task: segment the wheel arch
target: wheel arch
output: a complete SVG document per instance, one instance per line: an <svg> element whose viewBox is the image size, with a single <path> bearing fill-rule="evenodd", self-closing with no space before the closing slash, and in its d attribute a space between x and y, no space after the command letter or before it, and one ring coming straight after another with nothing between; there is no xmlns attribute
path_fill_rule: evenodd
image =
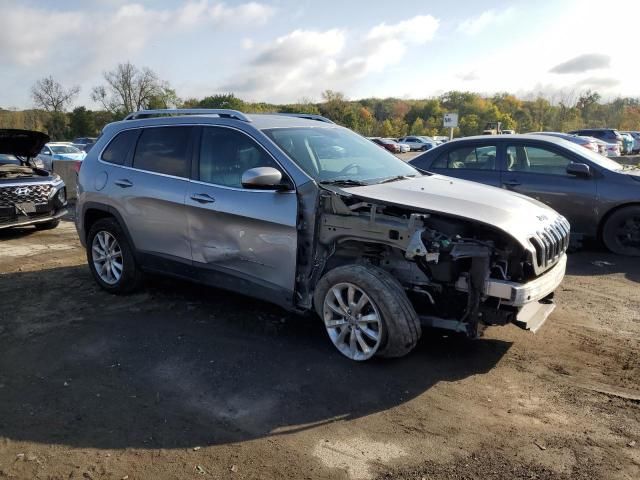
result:
<svg viewBox="0 0 640 480"><path fill-rule="evenodd" d="M598 241L603 242L603 235L604 227L609 218L615 213L620 210L629 207L640 207L640 202L636 201L634 202L630 202L617 205L609 209L602 217L598 226L597 233L597 237Z"/></svg>
<svg viewBox="0 0 640 480"><path fill-rule="evenodd" d="M127 239L137 256L137 251L127 225L119 211L113 207L95 202L87 202L83 207L82 214L83 234L84 238L80 239L86 244L88 234L93 224L97 221L103 218L114 218L122 229Z"/></svg>

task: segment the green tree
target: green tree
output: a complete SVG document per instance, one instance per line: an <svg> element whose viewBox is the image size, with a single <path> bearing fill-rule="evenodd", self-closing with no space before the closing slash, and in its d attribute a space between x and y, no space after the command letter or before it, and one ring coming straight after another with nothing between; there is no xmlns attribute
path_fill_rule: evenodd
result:
<svg viewBox="0 0 640 480"><path fill-rule="evenodd" d="M53 141L60 141L65 139L66 122L66 118L63 112L51 112L45 122L45 127L49 136L50 136Z"/></svg>
<svg viewBox="0 0 640 480"><path fill-rule="evenodd" d="M246 103L232 93L225 94L218 94L206 97L197 103L197 108L224 109L231 109L241 111L246 111L247 107Z"/></svg>
<svg viewBox="0 0 640 480"><path fill-rule="evenodd" d="M85 108L83 105L74 109L69 116L69 137L88 136L92 136L96 134L96 128L94 120L93 113Z"/></svg>
<svg viewBox="0 0 640 480"><path fill-rule="evenodd" d="M347 111L348 103L342 93L330 90L327 90L321 94L324 102L319 105L320 112L325 116L337 123L344 124L344 118Z"/></svg>
<svg viewBox="0 0 640 480"><path fill-rule="evenodd" d="M422 119L418 117L414 121L411 125L409 132L412 135L418 135L416 136L424 135L425 133L424 123Z"/></svg>
<svg viewBox="0 0 640 480"><path fill-rule="evenodd" d="M385 119L381 124L379 133L381 137L393 137L394 133L394 127L392 123L389 119Z"/></svg>

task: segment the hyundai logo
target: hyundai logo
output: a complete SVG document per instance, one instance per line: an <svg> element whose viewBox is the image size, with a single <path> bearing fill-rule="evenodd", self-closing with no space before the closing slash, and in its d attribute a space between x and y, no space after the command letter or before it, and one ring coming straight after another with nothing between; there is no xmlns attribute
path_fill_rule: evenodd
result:
<svg viewBox="0 0 640 480"><path fill-rule="evenodd" d="M15 189L15 194L23 196L29 195L32 191L32 189L28 187L19 187Z"/></svg>

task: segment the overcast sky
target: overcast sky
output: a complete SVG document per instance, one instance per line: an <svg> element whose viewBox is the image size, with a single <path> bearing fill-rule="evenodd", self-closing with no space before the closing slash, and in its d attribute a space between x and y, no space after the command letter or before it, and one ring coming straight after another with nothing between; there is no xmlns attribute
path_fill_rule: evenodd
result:
<svg viewBox="0 0 640 480"><path fill-rule="evenodd" d="M530 93L596 89L606 97L621 95L639 96L636 23L640 20L640 1L532 1L467 0L447 1L263 0L252 1L178 0L131 1L123 0L0 0L0 107L30 108L29 87L40 77L51 75L64 84L82 87L76 104L93 106L89 99L91 87L100 83L102 72L125 60L155 70L161 78L169 81L183 99L229 92L249 101L294 102L304 97L319 101L322 90L332 89L344 92L350 98L377 97L425 98L453 89L483 92L509 91L524 96Z"/></svg>

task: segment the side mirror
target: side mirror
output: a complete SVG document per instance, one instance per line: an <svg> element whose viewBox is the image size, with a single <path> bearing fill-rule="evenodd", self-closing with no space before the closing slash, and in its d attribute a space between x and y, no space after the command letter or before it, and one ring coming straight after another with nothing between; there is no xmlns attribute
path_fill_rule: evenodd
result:
<svg viewBox="0 0 640 480"><path fill-rule="evenodd" d="M45 152L40 152L46 155L51 155L51 152L49 151L43 151Z"/></svg>
<svg viewBox="0 0 640 480"><path fill-rule="evenodd" d="M277 169L270 167L257 167L248 170L243 173L241 180L242 186L247 189L268 190L290 190L291 186L286 183L283 183L282 173Z"/></svg>
<svg viewBox="0 0 640 480"><path fill-rule="evenodd" d="M589 165L582 163L570 162L566 169L566 171L569 175L573 175L581 177L590 177L591 173Z"/></svg>

